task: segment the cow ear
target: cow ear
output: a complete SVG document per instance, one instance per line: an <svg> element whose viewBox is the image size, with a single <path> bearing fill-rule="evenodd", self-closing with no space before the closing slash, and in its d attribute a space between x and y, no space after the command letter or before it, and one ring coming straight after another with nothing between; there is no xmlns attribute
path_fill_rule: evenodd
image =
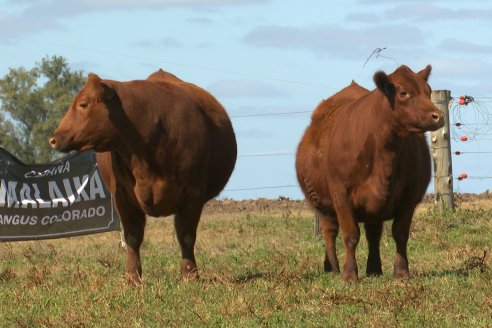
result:
<svg viewBox="0 0 492 328"><path fill-rule="evenodd" d="M101 81L101 84L100 82L103 91L101 97L102 100L110 101L114 99L116 95L116 92L114 88L110 85L106 83Z"/></svg>
<svg viewBox="0 0 492 328"><path fill-rule="evenodd" d="M104 100L110 100L114 98L115 92L114 88L107 83L102 80L98 75L91 73L89 73L88 77L88 81L93 84L101 90L101 95L97 97L99 101Z"/></svg>
<svg viewBox="0 0 492 328"><path fill-rule="evenodd" d="M385 94L388 98L392 98L394 95L395 91L395 87L391 82L387 74L382 71L377 71L374 76L373 79L378 89Z"/></svg>
<svg viewBox="0 0 492 328"><path fill-rule="evenodd" d="M93 73L89 73L88 76L88 80L92 82L100 82L101 80L101 79L98 75Z"/></svg>
<svg viewBox="0 0 492 328"><path fill-rule="evenodd" d="M428 79L431 73L432 68L431 65L427 65L426 68L419 72L418 75L422 77L425 81L428 81Z"/></svg>

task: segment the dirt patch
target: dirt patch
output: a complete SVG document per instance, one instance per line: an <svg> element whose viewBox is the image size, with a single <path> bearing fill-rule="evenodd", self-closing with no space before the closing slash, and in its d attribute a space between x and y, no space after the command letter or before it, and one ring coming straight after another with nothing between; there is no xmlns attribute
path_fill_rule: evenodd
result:
<svg viewBox="0 0 492 328"><path fill-rule="evenodd" d="M280 197L276 199L259 198L254 200L252 199L247 200L217 199L212 200L207 203L204 209L204 214L221 213L259 212L290 211L297 211L308 210L311 208L305 200L295 200L284 197ZM472 203L485 200L492 200L492 192L488 190L480 194L464 193L454 193L454 199L455 203L458 207L463 204ZM435 203L435 198L434 194L426 194L421 202L424 204L431 204Z"/></svg>
<svg viewBox="0 0 492 328"><path fill-rule="evenodd" d="M284 197L280 197L277 199L260 198L255 200L233 200L229 199L219 200L215 199L208 202L204 209L204 213L208 214L213 213L249 212L260 212L283 211L300 211L304 209L309 209L309 206L305 200L294 200Z"/></svg>

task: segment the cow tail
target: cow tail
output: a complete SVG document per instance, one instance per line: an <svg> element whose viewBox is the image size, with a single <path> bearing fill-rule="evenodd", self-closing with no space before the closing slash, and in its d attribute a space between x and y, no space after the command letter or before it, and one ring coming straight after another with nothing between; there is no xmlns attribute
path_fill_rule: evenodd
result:
<svg viewBox="0 0 492 328"><path fill-rule="evenodd" d="M313 206L313 207L317 208L320 207L321 203L320 199L318 195L312 186L309 181L305 176L303 180L304 182L305 188L307 197Z"/></svg>

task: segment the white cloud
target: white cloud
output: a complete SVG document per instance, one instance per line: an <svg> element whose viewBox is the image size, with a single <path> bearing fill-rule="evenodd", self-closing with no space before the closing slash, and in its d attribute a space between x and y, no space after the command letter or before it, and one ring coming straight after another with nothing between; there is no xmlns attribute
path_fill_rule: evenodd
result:
<svg viewBox="0 0 492 328"><path fill-rule="evenodd" d="M360 12L352 13L347 16L348 21L379 24L383 21L391 22L398 21L432 22L441 21L453 21L458 22L467 20L471 21L481 20L487 22L491 22L492 13L492 9L484 7L483 4L473 8L468 2L462 6L448 7L440 6L429 3L416 3L408 0L409 4L400 4L390 9L383 10L376 13Z"/></svg>
<svg viewBox="0 0 492 328"><path fill-rule="evenodd" d="M319 26L296 28L297 27L274 26L263 26L257 27L247 34L243 39L245 43L259 47L265 47L298 50L307 50L311 51L317 55L339 58L357 59L366 58L369 52L378 47L383 47L388 46L395 47L405 47L410 43L413 47L424 44L425 40L425 36L418 27L406 25L381 25L372 27L360 28L348 28L337 26ZM400 37L405 34L405 38Z"/></svg>
<svg viewBox="0 0 492 328"><path fill-rule="evenodd" d="M236 6L267 3L271 0L141 0L137 1L133 0L57 0L39 0L35 1L29 0L11 0L6 2L13 5L24 4L32 8L35 7L58 7L83 8L87 10L110 9L120 10L123 9L167 8L172 6L177 7L191 7L198 8L217 7Z"/></svg>
<svg viewBox="0 0 492 328"><path fill-rule="evenodd" d="M348 15L346 18L347 21L361 22L365 23L369 23L380 22L381 20L381 15L373 12L372 13L366 12L359 12L357 13L353 13Z"/></svg>
<svg viewBox="0 0 492 328"><path fill-rule="evenodd" d="M96 6L101 5L117 8L122 6L135 7L135 6L142 7L158 7L177 6L181 7L190 6L225 6L248 5L258 3L263 3L270 2L267 0L141 0L137 1L133 0L86 0L85 3ZM77 3L81 0L72 0L68 1L62 0L58 0L58 2L68 2Z"/></svg>
<svg viewBox="0 0 492 328"><path fill-rule="evenodd" d="M140 0L138 1L130 0L40 0L36 1L28 0L8 0L9 9L3 8L3 13L0 13L0 31L9 31L9 36L16 36L32 32L37 32L42 30L60 28L60 19L68 18L87 14L114 11L159 10L163 10L171 8L183 8L200 11L209 11L227 7L263 4L270 2L270 0Z"/></svg>
<svg viewBox="0 0 492 328"><path fill-rule="evenodd" d="M420 2L413 0L358 0L355 2L362 4L376 5L383 4L405 3L413 3L424 4L432 2L438 3L442 3L444 1L448 3L450 2L463 3L463 1L461 0L429 0L425 2L421 1ZM488 1L490 0L468 0L467 2L468 4L475 3L483 3Z"/></svg>
<svg viewBox="0 0 492 328"><path fill-rule="evenodd" d="M254 98L271 98L283 96L283 93L278 89L269 84L251 79L229 79L225 80L219 80L208 85L207 89L219 98L239 98L243 97Z"/></svg>
<svg viewBox="0 0 492 328"><path fill-rule="evenodd" d="M442 40L440 46L439 44L439 49L445 51L455 53L468 53L489 55L492 54L492 46L489 42L489 45L482 45L467 41L460 40L451 38L446 39Z"/></svg>
<svg viewBox="0 0 492 328"><path fill-rule="evenodd" d="M467 80L473 81L482 80L488 80L492 74L492 66L488 63L480 59L474 58L467 58L451 59L441 58L433 61L433 66L434 70L433 74L444 77L450 80L460 81Z"/></svg>
<svg viewBox="0 0 492 328"><path fill-rule="evenodd" d="M183 47L183 45L178 39L169 37L168 37L157 40L142 40L137 42L131 43L135 46L149 48L179 48Z"/></svg>
<svg viewBox="0 0 492 328"><path fill-rule="evenodd" d="M202 25L204 26L213 24L214 21L211 19L204 17L193 17L187 20L190 21L188 22L195 24Z"/></svg>
<svg viewBox="0 0 492 328"><path fill-rule="evenodd" d="M369 4L373 5L378 4L384 4L400 2L413 2L416 0L359 0L356 2L363 4Z"/></svg>
<svg viewBox="0 0 492 328"><path fill-rule="evenodd" d="M467 5L463 8L458 8L456 7L452 8L437 6L430 4L411 4L401 5L391 10L386 11L383 16L387 19L399 19L434 22L438 20L450 20L454 21L469 20L485 20L489 22L492 16L492 9L480 8L471 8Z"/></svg>
<svg viewBox="0 0 492 328"><path fill-rule="evenodd" d="M430 58L433 66L433 70L430 83L433 89L444 89L451 90L453 95L459 94L480 95L491 95L490 77L492 74L492 66L484 60L477 58L458 58L454 59L446 58Z"/></svg>
<svg viewBox="0 0 492 328"><path fill-rule="evenodd" d="M238 138L257 139L267 139L275 136L273 134L262 129L254 128L245 130L239 129L236 133L236 134Z"/></svg>

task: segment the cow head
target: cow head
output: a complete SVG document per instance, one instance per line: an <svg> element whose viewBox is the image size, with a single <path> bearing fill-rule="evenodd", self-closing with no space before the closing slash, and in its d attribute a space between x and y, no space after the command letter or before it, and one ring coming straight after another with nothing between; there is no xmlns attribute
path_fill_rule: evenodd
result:
<svg viewBox="0 0 492 328"><path fill-rule="evenodd" d="M98 151L107 151L111 146L117 142L117 131L111 119L111 111L117 110L121 108L121 103L119 98L114 89L106 82L102 80L95 74L89 74L87 82L77 95L49 141L53 149L63 152L74 150L82 151L90 149Z"/></svg>
<svg viewBox="0 0 492 328"><path fill-rule="evenodd" d="M377 72L374 76L374 81L379 91L382 92L389 102L392 112L395 124L402 133L432 131L436 130L444 125L444 116L442 112L437 109L430 99L431 89L427 82L431 72L431 66L429 65L424 69L416 74L405 66L399 67L396 71L389 75L381 71Z"/></svg>

